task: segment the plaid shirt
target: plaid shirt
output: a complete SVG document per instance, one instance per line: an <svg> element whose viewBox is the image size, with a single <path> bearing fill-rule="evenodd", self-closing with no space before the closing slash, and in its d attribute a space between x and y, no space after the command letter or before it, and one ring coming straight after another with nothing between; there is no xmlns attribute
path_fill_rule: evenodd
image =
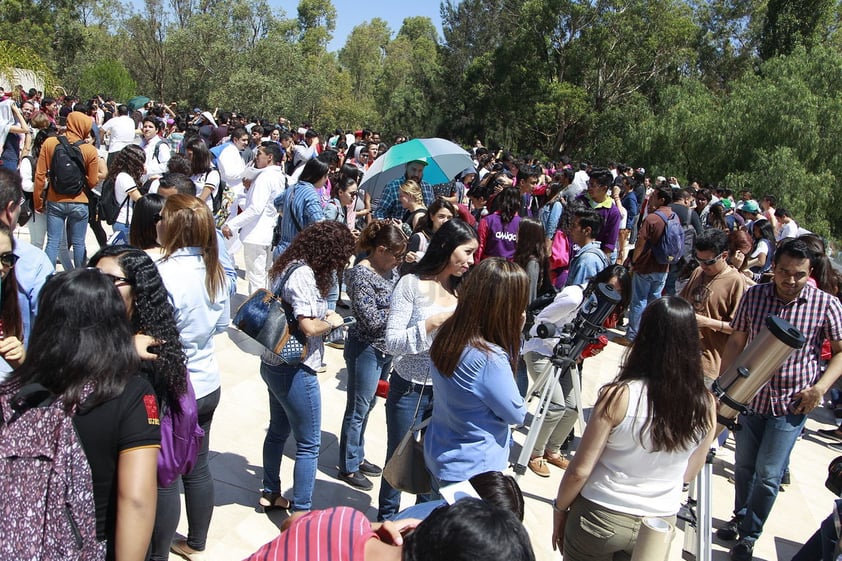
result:
<svg viewBox="0 0 842 561"><path fill-rule="evenodd" d="M805 336L807 342L802 349L794 351L767 384L762 387L750 405L758 414L782 416L791 412L793 395L815 384L819 377L819 361L823 340L836 341L842 340L842 304L836 297L806 284L798 297L786 304L776 296L774 282L752 286L745 294L731 324L734 330L747 332L749 344L764 325L767 315L775 315L789 322Z"/></svg>
<svg viewBox="0 0 842 561"><path fill-rule="evenodd" d="M400 203L398 198L400 186L407 181L405 177L400 177L387 184L384 188L381 200L377 203L373 213L376 219L402 219L406 211ZM425 206L429 206L435 199L435 195L432 186L428 183L422 180L420 183Z"/></svg>

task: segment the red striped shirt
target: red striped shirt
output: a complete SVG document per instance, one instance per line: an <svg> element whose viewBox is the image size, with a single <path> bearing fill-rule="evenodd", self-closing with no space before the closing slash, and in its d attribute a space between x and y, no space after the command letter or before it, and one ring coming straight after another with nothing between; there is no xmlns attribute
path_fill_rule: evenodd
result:
<svg viewBox="0 0 842 561"><path fill-rule="evenodd" d="M329 509L311 512L295 520L288 529L249 557L244 561L364 561L364 544L370 539L376 537L369 522L361 512L349 507L335 507Z"/></svg>

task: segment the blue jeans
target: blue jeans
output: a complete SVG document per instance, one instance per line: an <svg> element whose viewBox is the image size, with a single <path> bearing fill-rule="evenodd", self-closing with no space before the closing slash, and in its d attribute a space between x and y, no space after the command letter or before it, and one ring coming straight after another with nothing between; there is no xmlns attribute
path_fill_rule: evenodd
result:
<svg viewBox="0 0 842 561"><path fill-rule="evenodd" d="M280 493L280 465L285 444L290 434L294 437L297 446L295 459L292 509L298 511L309 511L312 507L312 498L315 482L321 443L321 395L317 377L303 367L282 365L272 366L261 362L261 375L268 387L270 422L263 446L263 463L264 469L263 486L265 491Z"/></svg>
<svg viewBox="0 0 842 561"><path fill-rule="evenodd" d="M432 386L428 386L424 389L417 415L413 417L419 400L418 385L410 383L395 372L391 375L389 392L386 403L387 447L386 459L387 463L402 439L414 423L420 422L426 409L432 405ZM391 520L398 512L400 508L401 491L392 488L384 478L382 478L379 496L378 521ZM417 502L424 502L430 498L426 495L419 495Z"/></svg>
<svg viewBox="0 0 842 561"><path fill-rule="evenodd" d="M376 349L369 343L361 341L350 335L345 344L344 352L347 374L346 407L340 437L340 472L351 473L358 471L360 465L365 458L364 443L364 436L370 412L376 403L375 394L379 380L387 375L391 365L391 357Z"/></svg>
<svg viewBox="0 0 842 561"><path fill-rule="evenodd" d="M45 252L54 267L66 226L74 252L73 259L75 268L82 267L86 260L85 239L89 215L87 203L60 202L46 201L47 213L47 243Z"/></svg>
<svg viewBox="0 0 842 561"><path fill-rule="evenodd" d="M629 324L626 335L628 339L633 341L636 336L642 314L648 303L660 297L666 281L667 276L666 272L645 273L643 274L634 272L632 280L632 293L629 308Z"/></svg>
<svg viewBox="0 0 842 561"><path fill-rule="evenodd" d="M739 529L740 537L754 542L760 535L778 494L783 469L787 462L792 449L806 421L806 415L789 414L784 416L756 415L751 416L741 415L738 421L742 428L733 432L736 444L735 461L735 515L740 518Z"/></svg>

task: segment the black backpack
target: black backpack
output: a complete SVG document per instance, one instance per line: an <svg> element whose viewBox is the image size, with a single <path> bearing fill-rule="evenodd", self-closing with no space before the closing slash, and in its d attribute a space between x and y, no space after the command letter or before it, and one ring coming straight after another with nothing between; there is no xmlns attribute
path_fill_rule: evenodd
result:
<svg viewBox="0 0 842 561"><path fill-rule="evenodd" d="M117 203L115 192L115 178L108 178L103 183L101 189L101 195L98 204L99 215L100 219L104 219L108 225L112 225L116 222L122 207L128 203L130 198L128 194L122 203Z"/></svg>
<svg viewBox="0 0 842 561"><path fill-rule="evenodd" d="M86 141L80 140L71 145L65 136L57 136L58 142L55 146L48 173L49 177L49 186L58 194L72 196L78 196L83 190L87 190L87 172L79 146Z"/></svg>

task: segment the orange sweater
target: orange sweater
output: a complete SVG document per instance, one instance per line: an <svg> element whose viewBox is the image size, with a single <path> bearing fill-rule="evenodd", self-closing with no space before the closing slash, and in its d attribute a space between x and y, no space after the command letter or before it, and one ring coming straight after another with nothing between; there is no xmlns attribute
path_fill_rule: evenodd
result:
<svg viewBox="0 0 842 561"><path fill-rule="evenodd" d="M36 212L44 212L44 193L48 172L56 145L60 142L55 136L47 139L42 146L36 166L33 194ZM66 137L71 144L83 139L87 139L90 133L92 125L91 117L79 112L74 111L68 115ZM87 173L88 188L92 188L98 183L98 153L94 145L85 143L80 146ZM57 202L69 202L88 203L88 198L84 190L75 196L64 195L57 193L52 189L47 189L46 200Z"/></svg>

